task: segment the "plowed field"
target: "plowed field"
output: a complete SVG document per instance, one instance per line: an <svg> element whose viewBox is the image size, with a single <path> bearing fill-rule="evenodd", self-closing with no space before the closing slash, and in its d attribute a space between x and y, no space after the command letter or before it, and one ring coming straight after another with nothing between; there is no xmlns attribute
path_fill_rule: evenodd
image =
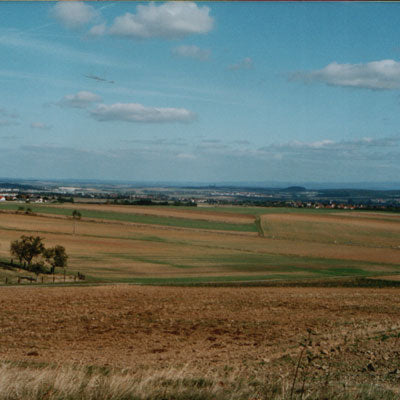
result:
<svg viewBox="0 0 400 400"><path fill-rule="evenodd" d="M104 287L26 288L1 288L0 293L1 318L0 357L4 360L69 364L73 363L134 369L149 368L156 370L186 365L187 370L193 369L205 372L211 369L222 371L227 368L248 369L255 374L262 370L283 375L292 374L303 343L307 345L307 356L302 360L309 376L326 375L329 369L332 380L339 375L360 382L368 380L393 382L390 373L398 367L400 320L400 291L395 289L295 288L200 288L140 287L119 285ZM373 378L367 364L374 365Z"/></svg>

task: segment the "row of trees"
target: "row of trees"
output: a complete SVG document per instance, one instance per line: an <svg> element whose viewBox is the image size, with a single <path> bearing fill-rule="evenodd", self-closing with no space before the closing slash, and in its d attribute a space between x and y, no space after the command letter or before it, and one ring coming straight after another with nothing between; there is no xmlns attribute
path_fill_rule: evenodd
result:
<svg viewBox="0 0 400 400"><path fill-rule="evenodd" d="M12 256L17 258L21 267L23 267L30 271L37 273L49 273L54 274L56 268L66 268L68 256L63 246L57 245L51 248L45 248L42 237L36 236L28 236L22 235L19 240L12 241L10 247L10 252ZM48 266L51 270L46 270Z"/></svg>

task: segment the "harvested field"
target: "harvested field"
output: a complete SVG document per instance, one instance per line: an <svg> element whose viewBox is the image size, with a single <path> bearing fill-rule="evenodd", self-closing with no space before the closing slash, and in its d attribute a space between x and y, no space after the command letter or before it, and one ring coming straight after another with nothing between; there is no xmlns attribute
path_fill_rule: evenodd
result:
<svg viewBox="0 0 400 400"><path fill-rule="evenodd" d="M0 292L1 318L0 357L11 365L42 366L60 364L65 368L78 368L77 373L84 367L113 369L115 374L136 374L143 370L145 376L164 376L170 379L191 378L211 380L205 389L213 399L211 387L232 388L245 378L240 388L243 399L262 395L261 390L272 390L274 382L278 382L286 393L276 392L274 398L288 398L296 364L301 362L296 390L304 386L307 391L317 390L328 379L326 390L343 390L341 383L345 382L351 386L372 384L393 394L397 394L400 321L400 293L399 289L327 288L200 288L140 287L119 285L103 287L27 288L2 288ZM306 346L301 360L301 343ZM295 398L301 398L298 391Z"/></svg>
<svg viewBox="0 0 400 400"><path fill-rule="evenodd" d="M264 233L264 236L282 239L296 240L300 239L304 241L339 244L351 244L366 247L379 247L396 248L400 249L400 220L397 215L375 215L371 216L366 213L342 214L334 214L268 214L261 217L261 222Z"/></svg>
<svg viewBox="0 0 400 400"><path fill-rule="evenodd" d="M184 208L180 207L144 206L126 206L116 205L73 204L69 205L61 205L55 207L70 209L76 209L80 211L91 210L107 212L109 211L122 213L146 215L153 215L165 217L187 218L192 219L214 221L220 221L230 223L250 223L254 222L254 218L251 214L231 213L220 211L213 211L206 208L188 207Z"/></svg>
<svg viewBox="0 0 400 400"><path fill-rule="evenodd" d="M92 280L152 283L189 283L213 281L296 279L317 277L392 275L400 273L400 223L396 215L382 214L370 218L367 213L345 215L336 213L290 213L270 213L260 216L264 236L251 232L205 229L200 225L205 222L192 219L193 211L187 209L179 210L180 220L190 221L191 227L162 225L98 218L84 218L78 222L70 218L71 209L51 206L39 210L55 210L61 214L28 215L9 211L0 213L0 258L9 259L9 243L24 234L42 236L49 247L60 243L66 247L69 257L69 272L73 274L79 272L86 274ZM207 211L206 216L221 214L224 219L227 214L236 216L220 207L217 211ZM13 279L13 272L0 270L0 279ZM106 210L109 205L83 205L89 207L96 207ZM144 211L158 212L152 207L140 207ZM243 208L238 208L240 220L244 216ZM111 214L128 215L113 210ZM125 206L116 206L118 210L126 210ZM188 219L183 218L186 212L190 214ZM243 226L229 222L229 226Z"/></svg>
<svg viewBox="0 0 400 400"><path fill-rule="evenodd" d="M248 232L255 232L256 228L254 222L254 218L249 218L246 216L240 216L237 218L216 215L211 213L204 215L200 213L198 219L191 211L192 207L186 212L188 216L184 217L185 213L167 212L162 209L157 213L153 206L149 206L149 212L145 212L144 207L138 207L136 213L136 206L119 207L115 207L111 205L103 206L89 205L73 207L64 204L60 206L54 205L29 205L32 213L71 216L73 209L79 209L85 218L93 218L101 220L111 220L136 223L141 224L147 224L176 227L214 230ZM20 205L13 203L9 204L0 204L0 209L17 211Z"/></svg>

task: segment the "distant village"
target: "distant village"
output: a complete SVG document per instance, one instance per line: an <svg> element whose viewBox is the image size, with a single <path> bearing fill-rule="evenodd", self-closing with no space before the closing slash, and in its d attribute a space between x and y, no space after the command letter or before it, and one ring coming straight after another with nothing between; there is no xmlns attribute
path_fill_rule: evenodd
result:
<svg viewBox="0 0 400 400"><path fill-rule="evenodd" d="M194 187L161 187L133 187L126 185L94 185L86 184L81 186L77 185L25 185L0 182L0 202L35 203L69 202L90 203L106 203L119 204L193 206L228 205L243 205L277 207L356 210L383 210L400 211L400 191L391 190L326 189L310 190L302 187L274 188L250 188L210 186Z"/></svg>

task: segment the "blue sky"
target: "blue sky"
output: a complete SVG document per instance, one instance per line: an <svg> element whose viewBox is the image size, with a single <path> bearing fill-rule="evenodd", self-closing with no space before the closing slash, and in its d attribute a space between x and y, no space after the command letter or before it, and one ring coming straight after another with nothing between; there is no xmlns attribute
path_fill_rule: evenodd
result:
<svg viewBox="0 0 400 400"><path fill-rule="evenodd" d="M5 2L0 5L0 91L0 177L53 179L70 178L142 181L241 182L399 182L400 164L400 24L400 3L308 3L200 2L146 3L110 2Z"/></svg>

